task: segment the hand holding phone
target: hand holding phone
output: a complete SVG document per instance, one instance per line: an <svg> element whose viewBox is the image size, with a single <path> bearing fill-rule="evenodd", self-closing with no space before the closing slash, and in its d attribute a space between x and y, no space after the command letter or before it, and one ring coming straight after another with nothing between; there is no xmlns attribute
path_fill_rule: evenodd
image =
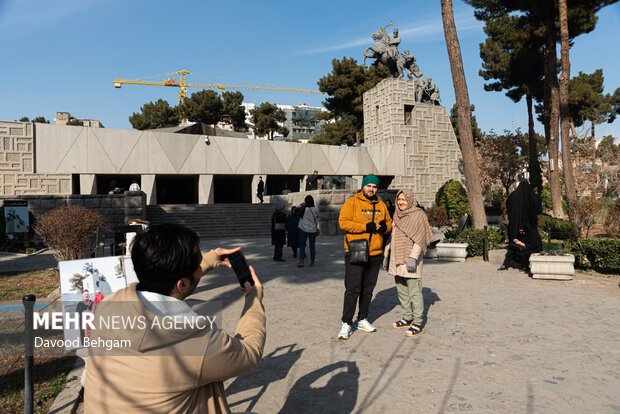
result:
<svg viewBox="0 0 620 414"><path fill-rule="evenodd" d="M245 257L241 251L237 251L227 256L227 258L237 277L241 287L245 287L245 283L248 282L252 286L254 286L254 281L250 269L248 265Z"/></svg>

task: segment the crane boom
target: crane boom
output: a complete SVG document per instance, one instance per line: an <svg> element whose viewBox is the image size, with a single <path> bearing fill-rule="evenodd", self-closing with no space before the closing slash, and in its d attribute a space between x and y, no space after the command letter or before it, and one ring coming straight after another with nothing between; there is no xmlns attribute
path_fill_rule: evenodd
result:
<svg viewBox="0 0 620 414"><path fill-rule="evenodd" d="M187 88L217 89L221 92L227 90L244 90L267 91L282 92L299 93L322 94L322 91L288 87L266 86L246 84L248 85L234 84L206 83L186 83L185 75L193 75L190 71L182 70L170 74L179 74L179 80L173 77L159 81L152 81L139 79L131 80L127 80L118 78L114 79L114 88L121 88L122 84L159 86L180 87L179 100L180 105L186 96Z"/></svg>

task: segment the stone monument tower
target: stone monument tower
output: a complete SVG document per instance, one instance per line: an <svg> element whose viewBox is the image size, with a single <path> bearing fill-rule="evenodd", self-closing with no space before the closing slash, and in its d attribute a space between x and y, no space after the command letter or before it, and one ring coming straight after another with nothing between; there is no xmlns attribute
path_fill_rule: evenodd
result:
<svg viewBox="0 0 620 414"><path fill-rule="evenodd" d="M463 165L460 149L446 109L433 99L424 99L420 102L416 101L416 88L420 97L420 86L412 79L386 78L363 95L364 125L364 140L366 146L379 146L387 144L404 144L404 174L395 177L390 187L395 189L406 188L413 190L419 203L425 206L433 205L436 192L448 180L453 179L465 184Z"/></svg>

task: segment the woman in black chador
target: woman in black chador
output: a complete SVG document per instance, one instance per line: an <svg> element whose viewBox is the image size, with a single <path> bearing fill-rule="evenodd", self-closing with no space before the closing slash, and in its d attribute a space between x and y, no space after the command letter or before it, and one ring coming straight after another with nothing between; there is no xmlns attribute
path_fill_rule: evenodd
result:
<svg viewBox="0 0 620 414"><path fill-rule="evenodd" d="M271 223L271 237L272 245L276 246L274 247L274 254L273 261L283 262L285 261L282 257L283 247L286 242L286 233L285 229L286 217L282 211L284 206L278 205L275 210L272 216Z"/></svg>
<svg viewBox="0 0 620 414"><path fill-rule="evenodd" d="M498 270L505 270L509 267L525 270L529 269L529 259L531 254L539 252L542 250L542 240L536 229L531 229L526 224L519 229L516 237L510 241L504 261L502 265Z"/></svg>
<svg viewBox="0 0 620 414"><path fill-rule="evenodd" d="M508 238L509 244L508 249L504 263L498 270L504 270L508 267L514 267L526 270L529 266L529 257L532 253L541 251L542 247L542 241L537 231L538 221L538 215L542 212L540 199L532 190L528 181L523 179L520 183L517 189L510 194L506 202L508 221Z"/></svg>

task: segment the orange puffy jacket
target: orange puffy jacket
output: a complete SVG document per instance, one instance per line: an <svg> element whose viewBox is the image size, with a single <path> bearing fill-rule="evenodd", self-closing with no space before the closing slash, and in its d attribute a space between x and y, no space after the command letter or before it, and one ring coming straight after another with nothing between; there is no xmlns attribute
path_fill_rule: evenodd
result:
<svg viewBox="0 0 620 414"><path fill-rule="evenodd" d="M371 202L364 197L360 189L355 195L347 200L340 211L339 220L339 225L342 230L346 232L344 246L346 251L348 252L347 240L348 241L364 238L369 240L370 234L366 232L366 225L372 220L373 212L373 205L375 210L374 221L376 224L385 219L387 230L384 234L374 232L370 240L369 251L370 256L374 256L382 254L383 242L383 236L388 234L392 228L392 220L388 212L387 207L384 202L377 198Z"/></svg>

